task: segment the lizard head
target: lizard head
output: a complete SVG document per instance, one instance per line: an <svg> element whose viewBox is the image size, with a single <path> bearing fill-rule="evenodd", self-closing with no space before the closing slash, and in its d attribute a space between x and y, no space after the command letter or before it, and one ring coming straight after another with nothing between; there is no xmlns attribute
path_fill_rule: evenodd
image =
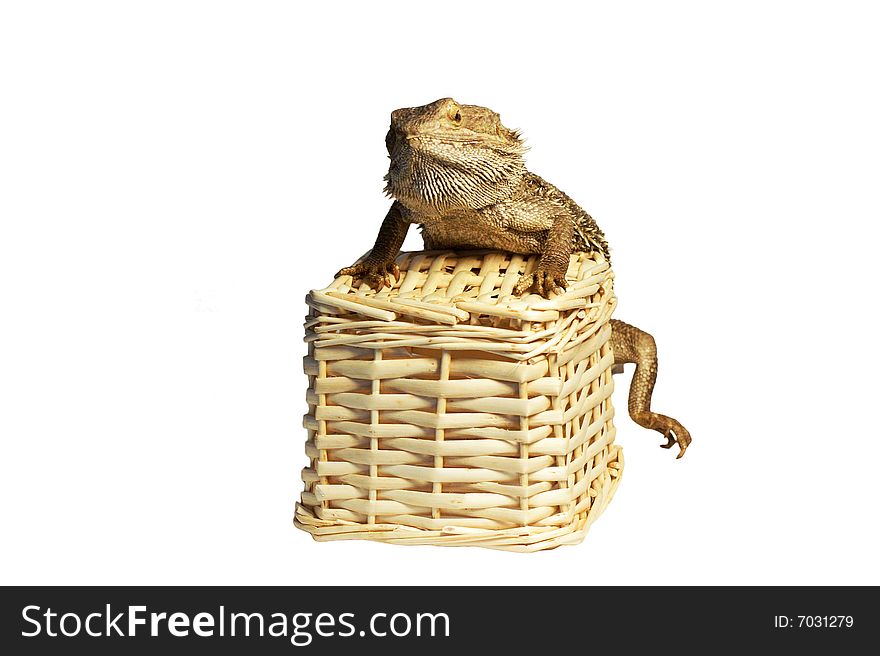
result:
<svg viewBox="0 0 880 656"><path fill-rule="evenodd" d="M506 128L497 113L484 107L460 104L451 98L444 98L423 106L398 109L391 113L391 125L386 137L386 144L391 161L386 180L386 193L408 205L440 211L460 207L475 209L505 200L519 184L525 172L523 156L525 148L517 131Z"/></svg>

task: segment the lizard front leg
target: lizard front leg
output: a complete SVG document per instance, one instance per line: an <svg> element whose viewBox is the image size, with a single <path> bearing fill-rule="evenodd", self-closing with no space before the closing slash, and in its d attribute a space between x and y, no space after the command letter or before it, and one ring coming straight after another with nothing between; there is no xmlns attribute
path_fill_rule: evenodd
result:
<svg viewBox="0 0 880 656"><path fill-rule="evenodd" d="M691 441L690 434L681 423L670 417L652 411L650 406L658 368L656 345L653 336L633 326L618 320L611 320L612 328L611 340L615 367L628 363L635 363L636 367L630 387L628 406L629 414L634 421L645 428L656 430L665 436L668 443L660 445L666 449L677 443L680 450L677 458L682 457Z"/></svg>
<svg viewBox="0 0 880 656"><path fill-rule="evenodd" d="M374 289L381 290L383 286L392 286L387 276L390 274L396 278L400 278L400 270L394 260L398 253L406 236L410 223L405 219L401 204L396 200L389 210L383 222L374 245L367 257L351 266L342 269L337 273L337 277L348 275L352 276L354 282L361 280Z"/></svg>
<svg viewBox="0 0 880 656"><path fill-rule="evenodd" d="M521 277L513 293L520 295L534 286L539 294L547 298L552 291L562 292L567 286L566 274L572 250L574 226L574 220L568 213L562 213L555 217L544 241L543 247L537 269L532 273Z"/></svg>

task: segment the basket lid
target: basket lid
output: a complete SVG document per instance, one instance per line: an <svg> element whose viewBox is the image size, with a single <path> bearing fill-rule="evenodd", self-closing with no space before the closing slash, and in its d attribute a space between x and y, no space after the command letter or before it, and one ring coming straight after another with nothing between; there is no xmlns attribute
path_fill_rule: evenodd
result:
<svg viewBox="0 0 880 656"><path fill-rule="evenodd" d="M604 286L608 286L613 276L609 263L601 253L576 252L571 255L566 277L569 285L564 292L545 299L534 292L515 297L513 291L521 275L531 273L538 265L539 255L523 255L492 251L418 251L400 253L396 260L401 272L399 280L389 276L394 284L376 292L365 284L353 288L352 275L339 276L326 288L309 292L305 302L318 310L324 308L381 321L419 321L451 325L472 321L477 317L504 318L533 322L553 322L564 313L593 306L592 297Z"/></svg>

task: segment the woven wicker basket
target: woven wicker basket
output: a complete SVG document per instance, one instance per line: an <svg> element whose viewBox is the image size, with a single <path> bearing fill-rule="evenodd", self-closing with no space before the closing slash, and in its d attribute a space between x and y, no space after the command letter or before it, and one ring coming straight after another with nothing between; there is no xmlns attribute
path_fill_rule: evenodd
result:
<svg viewBox="0 0 880 656"><path fill-rule="evenodd" d="M534 269L538 258L487 252L420 252L400 254L401 279L379 292L351 288L352 277L338 277L328 288L308 294L305 372L309 377L306 453L312 462L301 474L306 488L296 509L295 524L318 540L368 539L401 544L469 545L516 551L536 551L579 542L612 497L624 465L620 448L613 443L610 319L615 303L610 265L598 254L574 254L569 262L567 291L549 300L533 294L518 298L510 295L520 275Z"/></svg>

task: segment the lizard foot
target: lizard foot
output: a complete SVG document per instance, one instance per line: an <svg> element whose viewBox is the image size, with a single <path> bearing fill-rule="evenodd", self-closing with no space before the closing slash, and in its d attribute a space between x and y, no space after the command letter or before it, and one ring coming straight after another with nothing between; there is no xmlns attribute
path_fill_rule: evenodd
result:
<svg viewBox="0 0 880 656"><path fill-rule="evenodd" d="M373 261L368 258L349 267L341 269L336 275L336 277L345 276L352 276L352 282L361 281L365 283L371 288L379 291L385 286L391 287L391 283L387 275L390 274L396 279L400 279L400 270L397 264L393 262L381 262Z"/></svg>
<svg viewBox="0 0 880 656"><path fill-rule="evenodd" d="M668 441L664 444L660 444L661 448L670 449L673 445L678 444L680 450L677 458L681 458L692 441L691 437L687 429L676 420L672 418L658 413L649 412L647 413L639 413L632 418L641 426L655 430L661 433Z"/></svg>
<svg viewBox="0 0 880 656"><path fill-rule="evenodd" d="M566 289L568 284L564 273L559 273L540 268L534 272L526 275L522 275L513 293L516 295L521 295L526 292L534 286L539 294L545 298L549 298L551 292L561 293Z"/></svg>
<svg viewBox="0 0 880 656"><path fill-rule="evenodd" d="M676 459L682 458L691 441L691 437L689 433L680 423L673 419L659 415L659 416L668 421L670 425L663 430L659 430L668 441L664 444L660 444L661 448L669 449L677 443L680 449Z"/></svg>

